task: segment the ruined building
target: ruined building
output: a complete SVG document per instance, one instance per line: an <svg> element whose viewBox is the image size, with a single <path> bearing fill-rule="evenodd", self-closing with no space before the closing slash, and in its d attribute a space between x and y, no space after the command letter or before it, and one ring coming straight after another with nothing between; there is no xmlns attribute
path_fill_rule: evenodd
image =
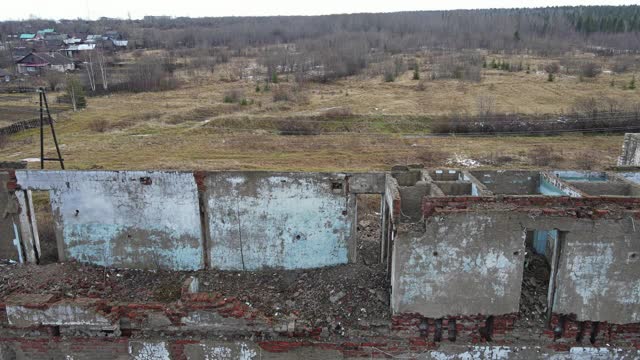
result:
<svg viewBox="0 0 640 360"><path fill-rule="evenodd" d="M0 171L0 257L31 265L3 264L6 284L0 287L0 358L5 359L230 359L391 357L451 359L610 358L637 358L640 345L640 173L631 168L607 172L577 171L492 171L395 167L391 172L359 173L187 172L151 171L44 171L9 169ZM42 265L45 245L39 234L35 203L39 192L45 192L50 202L58 264ZM371 248L358 243L364 224L358 221L362 194L376 194L380 206L366 226L377 226L373 261L362 259ZM158 282L176 287L178 293L143 297ZM74 268L41 282L46 273L36 270L47 265L52 270ZM636 154L626 154L624 159L638 159ZM132 279L148 279L137 285Z"/></svg>

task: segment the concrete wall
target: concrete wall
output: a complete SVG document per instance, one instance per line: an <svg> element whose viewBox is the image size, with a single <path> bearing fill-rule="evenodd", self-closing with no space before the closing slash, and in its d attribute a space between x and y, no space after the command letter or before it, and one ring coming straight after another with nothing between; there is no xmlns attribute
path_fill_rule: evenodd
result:
<svg viewBox="0 0 640 360"><path fill-rule="evenodd" d="M640 239L637 226L630 217L622 220L599 220L595 223L591 221L573 219L565 224L556 224L560 229L568 231L561 245L556 294L553 306L554 313L576 314L578 320L603 321L615 323L629 323L640 322Z"/></svg>
<svg viewBox="0 0 640 360"><path fill-rule="evenodd" d="M524 195L533 194L539 194L540 177L540 173L536 171L499 171L471 171L470 173L487 187L491 191L496 194Z"/></svg>
<svg viewBox="0 0 640 360"><path fill-rule="evenodd" d="M520 224L528 229L543 230L556 229L561 230L558 272L556 278L556 291L553 303L553 312L560 314L576 314L578 321L604 321L620 324L640 322L640 239L637 221L628 216L624 216L619 219L579 219L572 217L555 217L545 216L534 218L521 214Z"/></svg>
<svg viewBox="0 0 640 360"><path fill-rule="evenodd" d="M107 266L148 269L163 268L178 270L197 270L206 266L232 270L270 268L297 269L330 266L355 260L356 210L356 193L385 193L386 173L341 174L247 172L199 173L126 171L34 171L18 170L17 178L25 204L29 202L28 190L50 191L60 258ZM11 241L1 241L0 253L13 258L18 247ZM0 228L4 240L13 236L12 222ZM0 206L6 207L10 204L7 190L0 191ZM34 225L27 219L18 221L27 235ZM2 185L6 187L8 175L2 174Z"/></svg>
<svg viewBox="0 0 640 360"><path fill-rule="evenodd" d="M197 189L192 173L125 171L16 171L18 182L23 189L50 190L61 259L73 259L97 265L144 269L167 268L179 270L195 270L204 267L204 258Z"/></svg>
<svg viewBox="0 0 640 360"><path fill-rule="evenodd" d="M300 269L335 265L348 262L352 235L355 219L355 196L347 192L348 182L344 174L280 173L253 172L249 173L211 173L206 176L206 208L209 237L209 258L213 267L228 270L253 270L264 268Z"/></svg>
<svg viewBox="0 0 640 360"><path fill-rule="evenodd" d="M618 161L618 166L640 166L640 134L628 133L625 136L621 155Z"/></svg>
<svg viewBox="0 0 640 360"><path fill-rule="evenodd" d="M17 215L19 209L16 198L9 191L8 187L11 177L9 172L4 171L0 171L0 259L10 259L18 262L22 257L20 246L19 232L17 226L18 222Z"/></svg>
<svg viewBox="0 0 640 360"><path fill-rule="evenodd" d="M637 197L640 193L640 189L639 189L631 183L629 183L618 181L612 181L600 182L590 181L588 182L571 182L572 185L587 194L593 196L630 196Z"/></svg>
<svg viewBox="0 0 640 360"><path fill-rule="evenodd" d="M425 229L413 226L414 230L400 231L395 242L392 281L392 306L394 313L407 312L416 312L428 317L438 318L448 315L492 314L496 315L517 312L520 295L524 256L524 247L525 233L517 222L512 220L511 216L503 213L498 216L494 214L459 213L440 217L431 217L426 220Z"/></svg>
<svg viewBox="0 0 640 360"><path fill-rule="evenodd" d="M638 221L633 219L633 213L624 214L617 218L578 218L571 216L544 216L541 211L521 212L514 208L510 211L498 210L455 211L428 217L424 228L415 224L404 224L395 241L392 281L392 306L395 313L414 312L433 318L460 315L500 315L518 311L523 267L524 246L526 231L548 232L556 229L561 232L557 275L551 283L556 285L553 301L553 314L575 314L578 321L597 321L621 324L640 322L640 238Z"/></svg>

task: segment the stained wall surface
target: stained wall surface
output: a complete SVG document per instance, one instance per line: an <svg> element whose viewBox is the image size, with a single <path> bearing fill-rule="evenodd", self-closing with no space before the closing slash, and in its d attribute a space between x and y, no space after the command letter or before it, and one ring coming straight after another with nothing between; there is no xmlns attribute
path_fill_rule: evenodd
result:
<svg viewBox="0 0 640 360"><path fill-rule="evenodd" d="M229 270L253 270L263 268L295 269L328 266L349 262L349 240L352 235L355 216L355 197L347 192L348 183L343 174L283 173L269 173L263 172L241 173L208 173L206 179L206 208L209 237L209 257L213 267Z"/></svg>
<svg viewBox="0 0 640 360"><path fill-rule="evenodd" d="M147 269L164 268L179 270L195 270L204 267L204 258L197 189L193 174L176 172L108 171L16 171L18 182L23 189L42 190L51 190L51 201L55 222L58 241L62 241L61 259L71 259L104 266Z"/></svg>
<svg viewBox="0 0 640 360"><path fill-rule="evenodd" d="M406 225L400 229L394 245L394 254L392 282L392 306L394 313L416 312L428 317L441 317L449 315L502 314L517 312L519 302L523 268L525 233L516 221L512 221L509 214L499 214L460 213L439 217L431 217L426 220L425 228Z"/></svg>
<svg viewBox="0 0 640 360"><path fill-rule="evenodd" d="M618 165L623 166L640 166L640 134L634 133L626 133L625 136L621 155L618 161Z"/></svg>
<svg viewBox="0 0 640 360"><path fill-rule="evenodd" d="M595 224L593 221L573 219L565 225L557 224L567 232L561 245L556 294L553 306L554 313L575 314L579 321L605 321L613 323L631 323L640 322L640 234L634 220L629 217L621 220L598 220Z"/></svg>
<svg viewBox="0 0 640 360"><path fill-rule="evenodd" d="M640 230L632 212L617 219L583 219L572 217L547 216L505 211L480 211L442 214L427 218L424 229L414 224L405 224L395 243L392 282L392 306L395 313L416 312L425 316L437 318L452 315L498 315L518 311L523 265L524 241L527 230L546 231L557 231L561 232L558 259L558 270L555 279L555 293L552 310L556 314L576 315L578 321L600 321L619 324L638 323L640 319Z"/></svg>
<svg viewBox="0 0 640 360"><path fill-rule="evenodd" d="M19 233L17 227L17 215L18 209L17 202L9 191L8 186L10 179L10 173L0 171L0 255L0 259L10 259L15 261L19 261L20 257Z"/></svg>

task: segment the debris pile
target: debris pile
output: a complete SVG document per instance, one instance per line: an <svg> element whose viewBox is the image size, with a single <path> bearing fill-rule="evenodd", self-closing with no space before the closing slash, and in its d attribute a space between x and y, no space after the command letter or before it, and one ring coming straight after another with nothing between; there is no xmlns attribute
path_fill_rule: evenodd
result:
<svg viewBox="0 0 640 360"><path fill-rule="evenodd" d="M270 317L303 320L317 326L340 322L344 325L386 319L390 318L389 305L388 281L385 274L385 264L378 264L370 266L359 264L349 264L312 270L280 270L255 272L205 271L197 273L201 292L216 292L228 297L232 296Z"/></svg>
<svg viewBox="0 0 640 360"><path fill-rule="evenodd" d="M524 320L539 321L543 322L546 318L547 306L547 299L550 275L550 266L544 255L537 254L534 249L530 248L526 251L520 307L520 315Z"/></svg>

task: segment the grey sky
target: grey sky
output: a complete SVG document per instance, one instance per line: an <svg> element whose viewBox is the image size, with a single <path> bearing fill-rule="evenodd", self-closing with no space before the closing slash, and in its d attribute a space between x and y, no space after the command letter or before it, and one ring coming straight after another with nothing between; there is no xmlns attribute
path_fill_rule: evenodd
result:
<svg viewBox="0 0 640 360"><path fill-rule="evenodd" d="M273 15L307 15L366 12L388 12L412 10L434 10L517 7L536 7L570 5L625 5L638 4L638 1L620 0L615 1L571 0L552 1L548 0L530 0L526 2L511 0L484 0L480 1L462 0L437 1L403 0L360 0L356 1L342 0L323 0L319 1L299 0L245 0L241 1L199 0L165 1L151 0L75 0L71 1L59 0L31 0L26 3L13 0L6 0L0 13L0 19L24 19L34 16L49 19L88 17L95 19L101 16L123 18L140 18L146 15L161 15L198 17L207 16L250 16Z"/></svg>

